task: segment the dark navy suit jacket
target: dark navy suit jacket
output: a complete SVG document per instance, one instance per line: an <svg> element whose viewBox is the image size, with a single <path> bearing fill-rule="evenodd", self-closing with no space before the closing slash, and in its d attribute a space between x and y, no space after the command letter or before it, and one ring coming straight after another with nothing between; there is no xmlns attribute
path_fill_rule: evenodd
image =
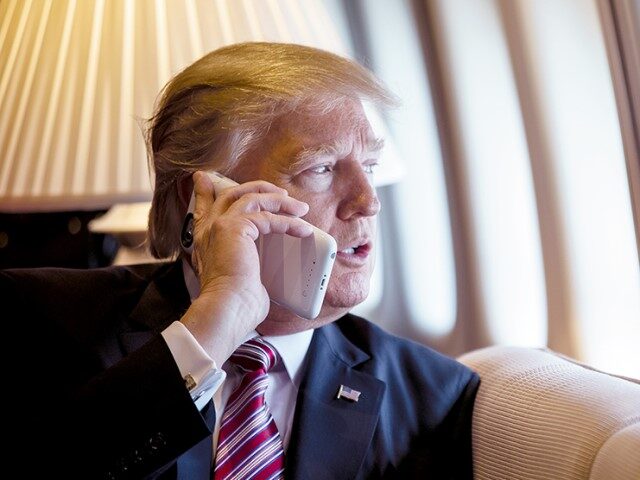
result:
<svg viewBox="0 0 640 480"><path fill-rule="evenodd" d="M183 314L190 304L179 263L87 270L38 269L0 272L0 299L5 315L3 326L7 341L17 348L5 350L4 364L14 366L9 412L21 427L4 433L15 447L8 454L27 476L44 473L55 478L209 478L212 459L211 434L216 415L211 403L201 412L196 409L170 353L159 332ZM361 318L348 314L334 323L315 330L306 361L306 369L298 395L290 444L286 456L286 477L293 479L333 479L406 478L458 479L471 478L471 418L479 377L462 365L427 348L393 336ZM362 392L357 403L335 397L341 384Z"/></svg>

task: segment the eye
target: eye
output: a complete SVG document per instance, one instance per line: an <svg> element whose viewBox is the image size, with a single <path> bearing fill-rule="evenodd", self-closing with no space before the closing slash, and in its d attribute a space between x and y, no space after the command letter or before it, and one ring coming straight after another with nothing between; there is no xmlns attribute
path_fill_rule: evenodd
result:
<svg viewBox="0 0 640 480"><path fill-rule="evenodd" d="M363 170L368 174L373 174L379 165L376 161L375 163L371 163L363 165Z"/></svg>
<svg viewBox="0 0 640 480"><path fill-rule="evenodd" d="M330 165L321 165L310 169L309 171L315 174L323 174L331 172L334 168Z"/></svg>

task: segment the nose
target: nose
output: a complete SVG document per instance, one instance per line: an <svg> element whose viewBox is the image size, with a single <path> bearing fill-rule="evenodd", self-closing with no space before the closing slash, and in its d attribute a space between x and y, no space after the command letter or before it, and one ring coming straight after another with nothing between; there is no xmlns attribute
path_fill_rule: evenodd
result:
<svg viewBox="0 0 640 480"><path fill-rule="evenodd" d="M378 214L381 206L370 176L359 167L358 167L345 183L343 199L340 204L338 211L338 217L342 220L347 220L353 217L370 217Z"/></svg>

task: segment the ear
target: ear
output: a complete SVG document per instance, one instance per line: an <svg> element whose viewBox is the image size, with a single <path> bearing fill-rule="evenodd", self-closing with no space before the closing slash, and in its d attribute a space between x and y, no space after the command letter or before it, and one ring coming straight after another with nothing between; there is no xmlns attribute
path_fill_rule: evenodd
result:
<svg viewBox="0 0 640 480"><path fill-rule="evenodd" d="M186 173L188 174L181 175L176 181L177 185L177 189L180 205L180 209L185 215L190 201L190 200L193 189L193 185L192 174Z"/></svg>

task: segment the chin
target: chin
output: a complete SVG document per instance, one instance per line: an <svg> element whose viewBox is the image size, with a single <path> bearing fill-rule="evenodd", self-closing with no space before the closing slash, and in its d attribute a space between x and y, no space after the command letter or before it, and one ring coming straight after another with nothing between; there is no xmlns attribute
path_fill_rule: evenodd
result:
<svg viewBox="0 0 640 480"><path fill-rule="evenodd" d="M369 293L369 276L361 273L352 272L338 276L331 282L324 300L324 305L335 308L352 308L361 303L366 299Z"/></svg>

